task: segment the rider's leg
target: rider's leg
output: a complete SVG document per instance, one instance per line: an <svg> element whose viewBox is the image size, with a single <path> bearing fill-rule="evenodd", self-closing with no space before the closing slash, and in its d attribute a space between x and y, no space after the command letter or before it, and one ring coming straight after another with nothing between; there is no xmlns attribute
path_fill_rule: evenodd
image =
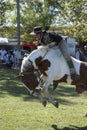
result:
<svg viewBox="0 0 87 130"><path fill-rule="evenodd" d="M79 77L77 76L75 68L69 53L68 50L67 44L65 40L63 40L59 43L59 47L64 57L65 58L68 65L70 69L70 74L72 79L75 79Z"/></svg>

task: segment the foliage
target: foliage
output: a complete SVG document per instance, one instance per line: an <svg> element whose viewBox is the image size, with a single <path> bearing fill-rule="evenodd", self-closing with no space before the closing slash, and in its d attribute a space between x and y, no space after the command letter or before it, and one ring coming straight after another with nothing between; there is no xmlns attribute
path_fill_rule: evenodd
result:
<svg viewBox="0 0 87 130"><path fill-rule="evenodd" d="M69 1L65 0L63 4L62 5L64 8L63 22L71 23L70 24L70 26L68 26L68 30L66 30L66 34L72 36L70 37L75 37L78 41L79 43L86 42L87 40L87 5L86 0L77 0Z"/></svg>
<svg viewBox="0 0 87 130"><path fill-rule="evenodd" d="M48 0L20 0L20 23L21 41L30 42L32 42L33 38L29 35L31 31L32 31L34 26L42 26L43 30L46 25L48 25L55 26L55 30L57 30L57 26L58 27L62 26L63 29L59 32L62 34L67 35L71 37L75 37L78 41L80 43L87 42L87 1L85 0L72 0L74 1L66 0L55 0L55 3L54 0L46 1ZM17 4L15 0L9 1L10 0L2 1L4 0L0 1L0 17L1 19L0 24L1 24L3 28L0 30L2 31L1 33L8 37L12 37L17 36L16 29L16 25L17 20L16 19L17 15L16 4ZM53 26L51 29L52 30ZM11 24L8 24L9 23Z"/></svg>
<svg viewBox="0 0 87 130"><path fill-rule="evenodd" d="M0 35L7 37L9 37L9 38L15 35L12 33L15 33L16 32L14 24L13 20L14 22L14 17L17 15L13 14L16 12L14 11L15 9L14 3L12 3L8 0L4 1L5 0L1 0L0 3ZM16 21L15 22L16 24Z"/></svg>
<svg viewBox="0 0 87 130"><path fill-rule="evenodd" d="M51 25L54 21L56 15L56 11L55 7L59 8L57 7L60 6L56 3L57 4L52 4L56 2L52 2L54 1L52 0L50 2L46 0L42 1L38 1L34 0L30 1L32 0L26 0L26 3L22 11L23 13L22 12L21 19L23 20L21 20L23 27L23 28L25 31L26 32L22 31L24 32L24 38L26 35L28 39L29 35L29 33L30 33L32 29L33 31L33 27L39 25L37 26L42 26L43 30L46 25Z"/></svg>

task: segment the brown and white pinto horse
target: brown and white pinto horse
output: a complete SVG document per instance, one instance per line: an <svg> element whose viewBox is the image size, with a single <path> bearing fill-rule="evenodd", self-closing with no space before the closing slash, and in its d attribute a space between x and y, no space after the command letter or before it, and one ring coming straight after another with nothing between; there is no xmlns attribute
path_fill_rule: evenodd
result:
<svg viewBox="0 0 87 130"><path fill-rule="evenodd" d="M60 82L65 82L69 84L76 85L76 91L79 93L84 93L82 92L87 91L87 63L83 62L80 61L72 57L71 56L77 74L81 76L80 77L78 80L72 80L70 76L70 73L69 68L60 50L56 46L52 48L48 48L47 46L42 46L35 50L22 61L20 76L22 81L30 91L31 92L35 95L36 94L41 100L44 105L46 105L46 100L43 98L42 93L43 91L48 96L49 100L54 106L58 107L58 102L54 100L49 92L48 87L51 83L51 82L55 81ZM42 88L42 91L39 91L38 86Z"/></svg>

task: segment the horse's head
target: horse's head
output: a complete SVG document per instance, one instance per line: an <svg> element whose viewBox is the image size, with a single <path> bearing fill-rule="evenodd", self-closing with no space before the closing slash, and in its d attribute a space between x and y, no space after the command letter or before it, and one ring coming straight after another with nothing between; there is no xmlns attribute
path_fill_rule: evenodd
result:
<svg viewBox="0 0 87 130"><path fill-rule="evenodd" d="M33 72L29 72L27 73L21 73L20 76L21 80L29 90L33 90L37 87L39 83L37 79L37 77Z"/></svg>
<svg viewBox="0 0 87 130"><path fill-rule="evenodd" d="M21 80L29 90L34 90L38 85L39 84L37 76L36 76L34 67L32 63L32 62L27 59L24 59L21 66L21 71L19 75L16 77L20 77Z"/></svg>

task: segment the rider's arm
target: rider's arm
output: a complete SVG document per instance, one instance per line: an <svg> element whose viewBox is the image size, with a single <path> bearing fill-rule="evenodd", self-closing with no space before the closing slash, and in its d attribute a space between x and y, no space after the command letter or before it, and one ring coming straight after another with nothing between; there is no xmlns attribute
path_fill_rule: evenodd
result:
<svg viewBox="0 0 87 130"><path fill-rule="evenodd" d="M59 44L63 38L59 35L57 34L49 33L49 37L53 39L53 42L57 42L55 43Z"/></svg>
<svg viewBox="0 0 87 130"><path fill-rule="evenodd" d="M42 40L41 38L41 43L42 41L43 45L47 45L51 44L55 42L57 45L62 39L63 38L59 35L51 33L45 32L43 34Z"/></svg>

